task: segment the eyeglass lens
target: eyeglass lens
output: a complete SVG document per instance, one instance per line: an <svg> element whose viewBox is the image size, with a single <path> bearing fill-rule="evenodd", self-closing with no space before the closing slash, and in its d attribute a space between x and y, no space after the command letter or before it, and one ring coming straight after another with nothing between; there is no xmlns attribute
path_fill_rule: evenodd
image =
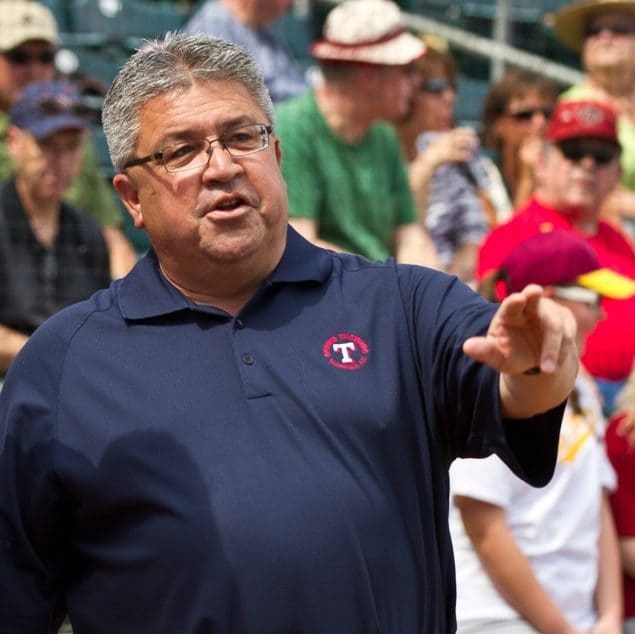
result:
<svg viewBox="0 0 635 634"><path fill-rule="evenodd" d="M164 164L168 171L177 171L191 169L207 164L213 151L212 144L216 140L231 156L241 156L265 149L268 145L268 127L262 124L255 124L238 128L227 132L217 139L198 139L164 148L161 153Z"/></svg>
<svg viewBox="0 0 635 634"><path fill-rule="evenodd" d="M519 111L510 112L510 116L519 121L528 121L532 119L536 114L541 114L545 119L549 119L552 113L552 109L547 107L543 107L539 108L530 108L518 110Z"/></svg>
<svg viewBox="0 0 635 634"><path fill-rule="evenodd" d="M599 146L589 146L574 140L572 141L564 141L559 144L560 151L567 160L577 163L586 157L592 158L597 165L603 166L608 164L616 158L618 151L616 147L610 146L601 147Z"/></svg>
<svg viewBox="0 0 635 634"><path fill-rule="evenodd" d="M421 90L424 92L434 94L440 94L447 90L455 90L455 85L450 81L444 78L431 78L426 80L422 83Z"/></svg>
<svg viewBox="0 0 635 634"><path fill-rule="evenodd" d="M4 55L11 64L16 65L25 65L29 63L38 62L43 65L52 65L55 59L55 51L44 51L37 53L29 53L29 52L17 49L15 50L5 52Z"/></svg>

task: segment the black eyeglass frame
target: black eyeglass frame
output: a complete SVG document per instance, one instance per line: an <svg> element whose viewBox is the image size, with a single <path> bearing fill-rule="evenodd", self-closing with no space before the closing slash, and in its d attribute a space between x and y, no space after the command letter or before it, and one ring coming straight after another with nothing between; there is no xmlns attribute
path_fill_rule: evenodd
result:
<svg viewBox="0 0 635 634"><path fill-rule="evenodd" d="M209 148L207 162L175 170L168 167L164 159L165 152L171 148L182 144L183 142L178 143L167 146L156 152L140 158L130 160L123 166L123 170L127 170L131 167L141 165L156 160L161 160L166 170L171 173L198 169L208 164L213 152L212 143L219 142L222 148L232 157L241 157L256 153L265 150L269 145L269 138L273 131L272 125L261 123L242 125L231 129L214 139L200 138L195 139L198 141L203 140L207 143ZM266 134L265 142L263 146L256 149L236 154L223 142L223 137L245 128L251 128L254 127L260 127Z"/></svg>
<svg viewBox="0 0 635 634"><path fill-rule="evenodd" d="M540 107L536 108L523 108L516 111L512 111L508 112L508 115L517 121L522 122L530 121L535 115L539 113L543 115L544 118L548 120L551 116L553 112L553 108L549 107Z"/></svg>

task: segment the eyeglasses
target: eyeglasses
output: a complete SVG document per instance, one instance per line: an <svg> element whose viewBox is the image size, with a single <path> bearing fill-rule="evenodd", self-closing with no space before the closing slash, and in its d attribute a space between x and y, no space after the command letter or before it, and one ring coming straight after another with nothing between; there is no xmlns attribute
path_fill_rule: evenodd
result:
<svg viewBox="0 0 635 634"><path fill-rule="evenodd" d="M587 305L588 307L597 309L600 305L602 297L598 292L584 287L576 286L554 286L554 296L561 299L578 302Z"/></svg>
<svg viewBox="0 0 635 634"><path fill-rule="evenodd" d="M568 160L575 163L579 162L586 157L592 158L596 165L601 166L605 166L612 162L619 155L619 148L614 145L589 145L577 140L573 139L562 141L557 145L563 156Z"/></svg>
<svg viewBox="0 0 635 634"><path fill-rule="evenodd" d="M43 51L36 53L30 53L23 50L15 49L3 53L4 57L13 65L17 65L21 66L37 62L43 65L53 65L55 58L55 51L51 50Z"/></svg>
<svg viewBox="0 0 635 634"><path fill-rule="evenodd" d="M195 139L168 146L159 151L144 157L131 160L125 165L123 169L161 159L167 171L172 172L177 172L196 169L207 165L214 150L211 144L218 143L231 157L240 157L261 151L267 148L269 144L269 136L272 132L272 127L265 124L251 124L232 129L213 139Z"/></svg>
<svg viewBox="0 0 635 634"><path fill-rule="evenodd" d="M631 35L635 33L635 25L631 23L625 22L606 23L606 24L600 22L598 23L592 23L587 25L584 31L584 37L586 38L600 35L603 31L607 31L615 35Z"/></svg>
<svg viewBox="0 0 635 634"><path fill-rule="evenodd" d="M37 105L38 110L44 115L50 116L61 115L73 115L78 117L87 119L92 118L96 118L99 114L97 110L83 103L75 101L74 98L61 96L44 98L39 101Z"/></svg>
<svg viewBox="0 0 635 634"><path fill-rule="evenodd" d="M421 91L432 94L441 94L446 91L449 90L455 91L456 89L455 84L449 80L444 78L431 78L424 81L421 86Z"/></svg>
<svg viewBox="0 0 635 634"><path fill-rule="evenodd" d="M509 116L510 116L519 122L527 122L531 120L535 115L540 114L546 119L550 119L552 112L552 108L546 107L540 107L538 108L532 108L520 109L515 111L509 112Z"/></svg>

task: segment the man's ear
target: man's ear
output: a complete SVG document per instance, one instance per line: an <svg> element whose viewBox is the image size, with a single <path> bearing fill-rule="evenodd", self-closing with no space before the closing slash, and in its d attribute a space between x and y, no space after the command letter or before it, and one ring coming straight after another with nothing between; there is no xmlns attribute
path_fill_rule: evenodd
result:
<svg viewBox="0 0 635 634"><path fill-rule="evenodd" d="M280 140L276 135L274 142L274 149L277 162L280 167L282 164L282 151L280 141Z"/></svg>
<svg viewBox="0 0 635 634"><path fill-rule="evenodd" d="M113 178L113 186L133 220L135 228L140 229L144 228L143 216L139 199L138 190L136 185L130 177L125 173L117 173Z"/></svg>

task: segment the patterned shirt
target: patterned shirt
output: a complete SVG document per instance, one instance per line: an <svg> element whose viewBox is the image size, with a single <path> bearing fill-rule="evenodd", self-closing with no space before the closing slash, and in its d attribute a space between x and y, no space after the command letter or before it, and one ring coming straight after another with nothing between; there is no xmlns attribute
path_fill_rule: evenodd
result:
<svg viewBox="0 0 635 634"><path fill-rule="evenodd" d="M207 33L227 40L242 46L252 53L262 70L265 83L274 102L283 101L304 92L308 88L302 72L291 56L284 42L269 28L255 30L235 19L225 6L220 1L207 1L202 7L189 21L184 30L190 33Z"/></svg>

